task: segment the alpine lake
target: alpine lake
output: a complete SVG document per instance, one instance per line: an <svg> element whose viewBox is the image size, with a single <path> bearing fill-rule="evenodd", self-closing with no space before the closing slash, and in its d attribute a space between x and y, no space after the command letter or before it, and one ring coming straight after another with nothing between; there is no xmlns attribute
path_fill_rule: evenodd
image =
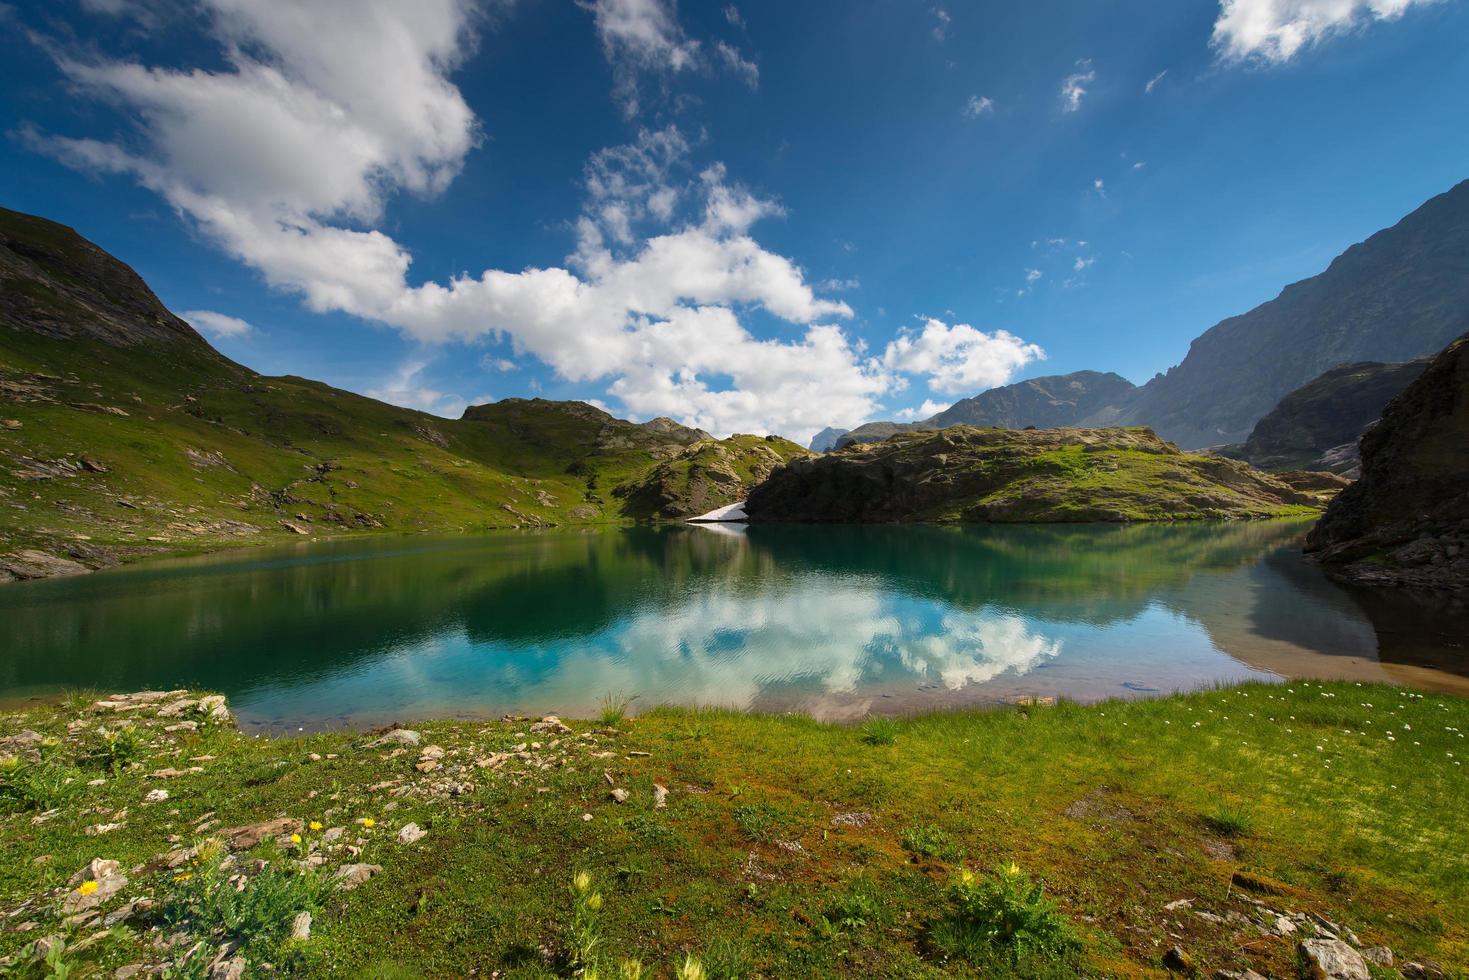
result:
<svg viewBox="0 0 1469 980"><path fill-rule="evenodd" d="M632 714L659 704L716 705L762 712L799 712L829 721L1052 698L1085 701L1149 696L1224 682L1312 677L1409 684L1428 690L1469 693L1469 624L1461 612L1423 607L1399 595L1348 591L1300 556L1307 521L1225 523L942 527L750 527L725 525L506 533L475 537L337 540L160 562L0 589L0 703L15 703L73 688L124 691L189 687L224 692L247 732L359 728L432 717L485 718L514 713L593 717L604 703L628 701Z"/></svg>

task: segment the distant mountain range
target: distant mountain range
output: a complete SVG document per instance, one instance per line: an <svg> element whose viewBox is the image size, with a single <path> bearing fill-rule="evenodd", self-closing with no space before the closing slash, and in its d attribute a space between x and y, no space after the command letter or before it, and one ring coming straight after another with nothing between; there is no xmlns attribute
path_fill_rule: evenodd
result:
<svg viewBox="0 0 1469 980"><path fill-rule="evenodd" d="M1196 339L1182 363L1137 388L1117 376L1086 372L1033 379L986 392L917 423L869 423L846 434L845 442L879 440L895 432L938 428L959 423L1008 426L1145 425L1186 449L1244 442L1257 422L1291 392L1337 366L1361 362L1399 363L1434 355L1469 328L1469 180L1432 199L1393 226L1346 250L1322 274L1286 287L1278 297L1245 314L1222 321Z"/></svg>

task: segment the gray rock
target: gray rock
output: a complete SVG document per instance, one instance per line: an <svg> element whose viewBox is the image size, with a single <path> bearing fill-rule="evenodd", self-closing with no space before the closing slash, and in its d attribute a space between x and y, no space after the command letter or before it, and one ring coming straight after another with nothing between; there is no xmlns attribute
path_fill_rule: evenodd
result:
<svg viewBox="0 0 1469 980"><path fill-rule="evenodd" d="M290 939L303 942L309 940L313 918L310 912L304 911L297 914L292 923Z"/></svg>
<svg viewBox="0 0 1469 980"><path fill-rule="evenodd" d="M1264 976L1251 969L1246 969L1241 971L1227 970L1222 969L1216 971L1213 975L1213 980L1268 980Z"/></svg>
<svg viewBox="0 0 1469 980"><path fill-rule="evenodd" d="M352 864L340 867L334 876L334 880L341 891L348 891L354 889L367 881L374 875L382 870L381 866L368 864Z"/></svg>
<svg viewBox="0 0 1469 980"><path fill-rule="evenodd" d="M1394 956L1390 948L1383 946L1366 947L1360 951L1363 958L1371 964L1385 968L1391 968L1394 964Z"/></svg>
<svg viewBox="0 0 1469 980"><path fill-rule="evenodd" d="M620 788L616 788L611 791L610 795L613 800L619 804L624 803L628 800L629 794L627 790Z"/></svg>
<svg viewBox="0 0 1469 980"><path fill-rule="evenodd" d="M1411 961L1404 964L1401 971L1406 980L1446 980L1448 974L1437 962L1430 960L1425 960L1421 962Z"/></svg>
<svg viewBox="0 0 1469 980"><path fill-rule="evenodd" d="M407 823L398 832L397 838L400 843L405 845L412 844L422 839L427 836L427 832L423 830L415 823Z"/></svg>
<svg viewBox="0 0 1469 980"><path fill-rule="evenodd" d="M0 556L0 580L31 580L85 574L91 570L77 562L62 558L34 549L23 549Z"/></svg>
<svg viewBox="0 0 1469 980"><path fill-rule="evenodd" d="M1298 948L1309 980L1370 980L1370 975L1366 962L1358 952L1346 943L1338 939L1313 938L1303 941Z"/></svg>
<svg viewBox="0 0 1469 980"><path fill-rule="evenodd" d="M656 783L653 785L654 801L654 805L655 809L665 808L669 790L665 786Z"/></svg>
<svg viewBox="0 0 1469 980"><path fill-rule="evenodd" d="M247 962L243 956L235 956L215 964L211 970L209 976L210 980L240 980L244 977L247 966Z"/></svg>
<svg viewBox="0 0 1469 980"><path fill-rule="evenodd" d="M404 729L394 729L368 744L368 748L375 748L393 744L416 747L421 743L421 735L415 731Z"/></svg>

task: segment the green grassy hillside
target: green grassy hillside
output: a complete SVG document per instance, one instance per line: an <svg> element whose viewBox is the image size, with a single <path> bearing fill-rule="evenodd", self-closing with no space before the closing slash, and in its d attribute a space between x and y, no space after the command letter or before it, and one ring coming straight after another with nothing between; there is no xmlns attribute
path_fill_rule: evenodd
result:
<svg viewBox="0 0 1469 980"><path fill-rule="evenodd" d="M783 440L743 437L720 441L665 419L635 425L581 403L513 399L469 409L462 420L449 420L390 405L298 377L265 378L226 359L164 308L133 272L71 231L41 219L0 211L0 580L95 567L148 554L191 551L295 536L368 532L469 531L568 524L596 524L692 515L744 498L750 479L803 450Z"/></svg>

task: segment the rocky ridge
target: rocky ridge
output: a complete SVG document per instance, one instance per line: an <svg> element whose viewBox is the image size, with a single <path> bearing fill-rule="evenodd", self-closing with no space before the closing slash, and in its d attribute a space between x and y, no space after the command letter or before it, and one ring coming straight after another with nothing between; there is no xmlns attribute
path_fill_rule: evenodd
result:
<svg viewBox="0 0 1469 980"><path fill-rule="evenodd" d="M1006 430L956 426L929 433L905 433L874 445L855 445L820 457L793 460L752 491L745 507L751 523L1071 522L1249 518L1309 512L1314 498L1237 461L1185 453L1147 429L1062 429Z"/></svg>

